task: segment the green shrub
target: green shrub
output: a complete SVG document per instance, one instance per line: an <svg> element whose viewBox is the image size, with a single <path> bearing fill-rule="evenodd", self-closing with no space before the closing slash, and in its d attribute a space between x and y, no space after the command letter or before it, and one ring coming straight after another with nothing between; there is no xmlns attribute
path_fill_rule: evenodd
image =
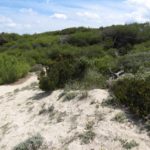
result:
<svg viewBox="0 0 150 150"><path fill-rule="evenodd" d="M17 57L5 55L0 55L0 84L10 83L13 82L27 74L30 68L28 64L25 62L16 58Z"/></svg>
<svg viewBox="0 0 150 150"><path fill-rule="evenodd" d="M111 86L111 91L113 92L116 97L116 101L119 103L123 104L128 107L129 107L131 111L135 113L137 115L144 117L150 114L150 78L150 74L148 73L144 75L138 75L126 77L119 79L113 83L112 88Z"/></svg>
<svg viewBox="0 0 150 150"><path fill-rule="evenodd" d="M59 60L51 62L48 66L46 72L46 74L40 76L40 87L42 90L46 90L46 91L50 90L54 90L59 88L63 88L65 85L67 83L72 80L80 80L84 76L86 68L86 63L80 59L70 59L70 56L61 57L60 55L61 58L56 58L59 59Z"/></svg>

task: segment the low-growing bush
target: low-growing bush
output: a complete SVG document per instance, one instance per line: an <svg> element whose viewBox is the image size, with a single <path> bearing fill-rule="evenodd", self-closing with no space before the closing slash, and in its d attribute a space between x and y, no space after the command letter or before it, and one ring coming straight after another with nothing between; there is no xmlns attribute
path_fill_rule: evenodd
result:
<svg viewBox="0 0 150 150"><path fill-rule="evenodd" d="M135 113L137 115L144 117L150 114L150 78L150 74L148 73L143 74L145 75L139 75L123 77L124 78L119 79L112 84L111 90L115 96L116 98L116 102L123 104L128 107L129 107L131 111Z"/></svg>

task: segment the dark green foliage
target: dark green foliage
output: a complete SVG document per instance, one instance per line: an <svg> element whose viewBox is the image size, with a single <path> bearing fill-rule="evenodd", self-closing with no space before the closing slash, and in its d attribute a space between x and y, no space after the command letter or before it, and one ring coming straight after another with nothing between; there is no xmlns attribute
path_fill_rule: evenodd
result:
<svg viewBox="0 0 150 150"><path fill-rule="evenodd" d="M30 68L28 64L25 62L16 58L17 57L5 55L0 55L0 84L9 83L13 82L27 74Z"/></svg>
<svg viewBox="0 0 150 150"><path fill-rule="evenodd" d="M13 150L38 150L41 146L43 142L43 139L40 134L36 134L38 135L32 137L21 143L14 147Z"/></svg>
<svg viewBox="0 0 150 150"><path fill-rule="evenodd" d="M54 60L47 66L46 73L41 75L40 78L40 88L44 90L53 90L59 88L63 88L67 82L71 81L72 80L78 80L82 78L83 78L84 74L86 70L86 63L81 59L76 59L74 58L70 55L60 55L56 57L53 57Z"/></svg>
<svg viewBox="0 0 150 150"><path fill-rule="evenodd" d="M40 77L40 88L47 90L51 89L60 88L64 87L64 84L75 83L83 87L92 88L101 88L99 87L106 88L106 82L111 76L113 72L117 72L123 70L127 73L131 73L146 72L150 70L150 62L149 58L150 44L150 28L149 23L139 24L133 23L135 24L122 25L118 25L107 27L103 27L98 29L86 28L82 27L65 29L61 31L49 32L37 34L29 35L28 34L22 35L2 33L0 35L0 62L4 61L1 55L5 55L9 56L10 64L7 60L6 70L4 64L0 65L2 69L0 71L0 84L12 82L23 76L29 70L27 66L26 62L32 67L31 71L36 71L35 64L40 64L47 68L46 74ZM12 59L16 59L15 63L12 63ZM85 71L84 67L89 71ZM86 64L86 68L84 65Z"/></svg>
<svg viewBox="0 0 150 150"><path fill-rule="evenodd" d="M145 117L145 116L150 114L150 78L150 74L148 73L144 75L137 75L133 76L125 77L114 82L111 88L111 90L114 94L116 96L116 100L117 102L125 105L130 108L130 110L136 114L137 115Z"/></svg>

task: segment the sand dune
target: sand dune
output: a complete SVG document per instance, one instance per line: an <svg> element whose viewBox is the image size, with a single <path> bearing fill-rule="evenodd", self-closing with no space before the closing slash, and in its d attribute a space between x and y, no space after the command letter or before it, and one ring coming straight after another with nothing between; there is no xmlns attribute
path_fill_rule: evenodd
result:
<svg viewBox="0 0 150 150"><path fill-rule="evenodd" d="M0 86L0 108L1 112L0 115L0 150L12 150L14 146L39 133L44 139L43 145L39 148L42 150L107 150L120 150L127 149L129 145L134 150L150 150L150 139L147 134L145 130L140 130L140 127L127 117L124 117L130 115L125 113L121 110L116 108L112 108L101 104L110 96L107 90L103 90L97 89L89 91L77 91L65 92L62 90L55 91L51 93L46 93L38 89L38 82L36 74L32 74L29 78L22 83L4 86ZM115 119L118 114L122 115L120 120Z"/></svg>

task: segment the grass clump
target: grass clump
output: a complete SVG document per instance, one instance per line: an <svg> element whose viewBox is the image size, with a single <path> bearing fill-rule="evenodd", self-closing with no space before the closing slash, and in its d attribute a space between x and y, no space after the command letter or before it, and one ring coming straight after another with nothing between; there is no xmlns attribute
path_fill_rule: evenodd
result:
<svg viewBox="0 0 150 150"><path fill-rule="evenodd" d="M87 131L86 131L83 133L79 135L79 137L81 141L82 144L88 144L92 141L93 141L96 135L93 131L89 130Z"/></svg>
<svg viewBox="0 0 150 150"><path fill-rule="evenodd" d="M121 143L123 148L129 150L135 147L139 146L139 144L134 140L129 141L121 139L119 140Z"/></svg>
<svg viewBox="0 0 150 150"><path fill-rule="evenodd" d="M64 101L69 101L74 99L78 94L77 92L68 92L64 97L63 101L66 102Z"/></svg>
<svg viewBox="0 0 150 150"><path fill-rule="evenodd" d="M120 123L124 123L127 118L126 117L124 113L120 112L121 113L117 113L113 119L111 120L119 122Z"/></svg>
<svg viewBox="0 0 150 150"><path fill-rule="evenodd" d="M38 135L32 137L21 143L14 147L13 150L37 150L42 146L43 140L42 136L40 134L36 134Z"/></svg>
<svg viewBox="0 0 150 150"><path fill-rule="evenodd" d="M94 123L93 121L89 121L86 125L85 129L86 131L81 134L79 134L79 138L80 138L82 144L88 144L92 141L93 141L96 135L95 132L92 131Z"/></svg>

